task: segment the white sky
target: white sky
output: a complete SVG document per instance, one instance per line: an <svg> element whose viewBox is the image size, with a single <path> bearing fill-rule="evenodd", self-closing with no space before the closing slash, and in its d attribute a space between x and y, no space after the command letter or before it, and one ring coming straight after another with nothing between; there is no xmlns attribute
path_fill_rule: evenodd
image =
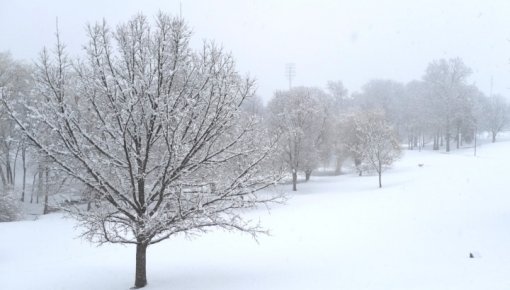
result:
<svg viewBox="0 0 510 290"><path fill-rule="evenodd" d="M476 83L482 91L489 93L491 75L494 80L494 92L510 96L510 1L471 1L425 0L421 1L343 0L332 1L252 0L190 0L114 1L100 0L78 1L37 0L28 1L0 0L0 51L9 50L15 58L34 59L43 46L51 46L54 42L55 20L58 16L61 36L73 55L78 54L85 37L85 23L105 19L112 25L125 21L139 11L151 17L159 10L178 15L181 1L183 15L194 31L194 44L198 45L203 39L213 39L234 54L241 72L250 74L258 80L258 94L266 100L270 98L275 90L288 88L288 83L285 76L285 63L295 63L297 74L293 84L325 87L327 80L342 80L350 92L355 91L372 78L386 78L404 82L421 78L428 63L437 58L461 57L474 71L471 81Z"/></svg>

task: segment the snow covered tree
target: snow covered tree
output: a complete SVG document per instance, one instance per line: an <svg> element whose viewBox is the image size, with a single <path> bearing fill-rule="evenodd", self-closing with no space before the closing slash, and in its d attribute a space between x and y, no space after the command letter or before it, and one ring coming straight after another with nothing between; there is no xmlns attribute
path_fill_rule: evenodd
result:
<svg viewBox="0 0 510 290"><path fill-rule="evenodd" d="M23 138L16 127L14 122L9 116L4 108L0 108L0 152L1 156L0 167L0 179L4 190L10 190L14 187L16 175L16 165L20 151L22 156L23 165L25 169L25 159L27 148L27 143L25 138ZM28 95L33 85L31 67L20 61L15 60L7 53L0 53L0 93L3 98L13 100L22 98ZM23 187L25 183L26 169L23 172ZM22 190L21 199L23 202L25 192L26 191Z"/></svg>
<svg viewBox="0 0 510 290"><path fill-rule="evenodd" d="M14 221L20 218L21 214L21 210L20 206L19 201L14 194L12 190L2 190L0 193L0 222L5 222Z"/></svg>
<svg viewBox="0 0 510 290"><path fill-rule="evenodd" d="M474 152L475 157L477 153L478 139L478 132L485 130L487 114L488 108L489 108L488 99L482 92L478 91L478 94L473 95L472 120L472 137Z"/></svg>
<svg viewBox="0 0 510 290"><path fill-rule="evenodd" d="M362 91L353 95L354 103L363 110L379 110L384 112L388 120L395 128L398 131L400 125L399 106L402 102L404 91L404 85L398 82L390 80L375 79L368 82L362 87Z"/></svg>
<svg viewBox="0 0 510 290"><path fill-rule="evenodd" d="M341 160L338 161L343 162L346 158L351 158L355 166L357 172L361 177L364 169L362 166L362 157L357 149L360 148L362 141L356 131L356 119L359 118L360 110L352 110L354 111L347 112L342 118L338 118L335 124L335 131L334 135L335 139L334 149L336 154L340 154Z"/></svg>
<svg viewBox="0 0 510 290"><path fill-rule="evenodd" d="M377 172L379 179L379 187L382 187L382 173L385 168L390 165L399 157L401 152L399 142L396 133L387 120L382 112L378 111L359 111L354 118L354 129L356 137L359 142L355 143L351 149L361 160L362 164L368 168Z"/></svg>
<svg viewBox="0 0 510 290"><path fill-rule="evenodd" d="M408 149L412 150L417 147L420 149L425 145L425 140L426 136L435 134L435 129L439 123L436 119L430 118L431 113L428 99L428 90L425 82L421 81L411 81L405 85L405 92L399 105L399 119L402 137L407 136Z"/></svg>
<svg viewBox="0 0 510 290"><path fill-rule="evenodd" d="M262 170L261 164L275 146L256 125L258 119L242 113L241 105L254 94L253 81L238 74L232 57L213 44L206 41L200 51L193 51L189 46L191 34L184 20L159 13L153 25L141 14L113 30L104 23L88 26L88 42L85 46L85 56L73 63L68 59L59 38L53 54L43 51L38 67L37 76L39 99L33 104L26 104L30 114L38 123L37 130L22 119L15 110L15 103L3 98L3 104L27 136L59 171L88 189L96 198L88 211L80 207L69 209L70 214L76 218L84 229L83 236L93 242L132 244L136 246L135 288L147 285L146 264L146 253L148 246L162 241L178 233L202 233L213 227L242 231L255 235L264 231L259 225L241 217L241 210L274 201L278 196L256 194L275 182L274 172Z"/></svg>
<svg viewBox="0 0 510 290"><path fill-rule="evenodd" d="M345 145L345 124L346 116L353 104L353 100L349 96L348 91L341 81L329 81L327 84L327 92L329 93L331 100L329 106L328 104L329 119L326 123L326 129L324 149L322 150L323 160L324 164L329 164L333 159L335 169L334 173L337 175L341 173L343 163L348 156L348 151Z"/></svg>
<svg viewBox="0 0 510 290"><path fill-rule="evenodd" d="M350 149L352 144L356 143L356 139L352 133L352 124L350 120L351 113L345 113L340 115L336 115L333 119L331 126L331 130L329 133L328 139L331 141L330 146L331 152L334 158L334 166L335 168L334 173L337 175L342 174L342 168L344 161L350 157L355 158L354 154Z"/></svg>
<svg viewBox="0 0 510 290"><path fill-rule="evenodd" d="M265 113L265 108L262 100L258 95L254 95L244 101L241 107L242 110L250 115L253 115L258 116L262 119Z"/></svg>
<svg viewBox="0 0 510 290"><path fill-rule="evenodd" d="M338 112L345 111L351 104L352 99L349 96L348 91L344 85L342 81L329 81L327 84L327 91L331 96L333 100L334 104L336 108L334 109Z"/></svg>
<svg viewBox="0 0 510 290"><path fill-rule="evenodd" d="M322 90L315 88L301 87L297 87L287 91L276 92L275 95L268 105L267 111L269 124L273 131L279 135L279 145L281 160L292 174L293 190L297 191L297 175L299 171L304 171L307 181L313 169L315 169L320 159L320 149L324 141L325 133L325 126L328 116L328 98Z"/></svg>
<svg viewBox="0 0 510 290"><path fill-rule="evenodd" d="M15 123L9 118L9 114L4 108L0 108L0 178L1 182L0 197L0 222L13 221L18 219L21 215L21 208L19 203L19 199L15 196L16 191L14 187L15 183L16 161L19 149L23 147L22 138L19 138L19 132L15 126ZM8 53L0 53L0 97L3 99L16 100L29 91L30 75L29 67L22 63L13 59ZM21 199L24 198L24 190Z"/></svg>
<svg viewBox="0 0 510 290"><path fill-rule="evenodd" d="M447 60L443 59L430 63L423 78L427 85L430 91L431 105L434 109L435 114L434 118L441 120L443 133L446 145L446 152L450 152L450 143L455 123L459 121L457 113L463 109L462 107L465 103L467 79L472 72L470 68L466 66L460 58L455 58Z"/></svg>
<svg viewBox="0 0 510 290"><path fill-rule="evenodd" d="M500 95L494 95L487 100L486 104L486 109L485 126L487 130L491 133L493 143L496 142L496 138L499 132L501 132L510 122L510 104Z"/></svg>

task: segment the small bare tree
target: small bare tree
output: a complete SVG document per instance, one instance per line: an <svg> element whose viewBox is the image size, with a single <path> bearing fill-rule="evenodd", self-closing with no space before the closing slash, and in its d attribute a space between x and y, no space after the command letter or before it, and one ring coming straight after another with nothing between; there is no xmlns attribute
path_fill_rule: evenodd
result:
<svg viewBox="0 0 510 290"><path fill-rule="evenodd" d="M397 135L386 119L383 113L376 111L360 111L355 115L354 122L354 130L357 138L360 142L356 142L352 150L360 158L362 163L368 168L377 172L379 179L379 187L382 187L382 173L385 168L393 163L400 155L401 151Z"/></svg>
<svg viewBox="0 0 510 290"><path fill-rule="evenodd" d="M200 51L195 52L189 48L190 32L183 20L160 13L152 26L145 16L139 15L112 31L105 23L88 26L88 42L85 47L85 57L74 62L69 60L57 35L57 44L53 54L43 51L37 72L38 98L28 109L38 126L30 126L16 113L14 104L4 99L4 105L28 137L57 170L85 186L95 197L94 205L88 210L78 207L69 211L84 227L84 237L94 242L132 244L136 245L135 288L144 287L147 283L146 270L146 251L148 246L162 241L178 233L201 233L212 227L243 231L254 235L265 231L258 225L242 218L240 210L274 201L278 196L255 194L275 182L275 175L260 166L275 145L256 125L258 120L255 116L246 114L240 109L244 101L253 95L253 81L241 77L237 72L232 57L213 44L205 43Z"/></svg>
<svg viewBox="0 0 510 290"><path fill-rule="evenodd" d="M487 128L491 134L493 143L496 142L497 135L510 123L510 105L501 95L495 95L488 98L487 101L485 123Z"/></svg>

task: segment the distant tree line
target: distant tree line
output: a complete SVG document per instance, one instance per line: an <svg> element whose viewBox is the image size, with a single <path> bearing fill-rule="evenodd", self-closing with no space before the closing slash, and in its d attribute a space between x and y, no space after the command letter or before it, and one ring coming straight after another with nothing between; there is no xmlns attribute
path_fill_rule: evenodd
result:
<svg viewBox="0 0 510 290"><path fill-rule="evenodd" d="M506 98L500 95L485 96L474 84L469 83L468 79L472 72L460 58L435 60L429 64L421 80L414 80L406 84L390 80L371 80L362 87L360 92L355 92L349 95L341 81L329 82L326 89L303 87L296 87L286 91L278 91L268 103L265 114L270 131L280 136L279 159L292 177L293 189L297 190L298 173L302 173L307 181L313 170L322 167L329 167L334 164L336 174L340 174L344 161L351 160L360 176L364 171L371 171L379 174L379 186L382 186L380 173L398 157L401 151L400 144L405 144L408 150L423 149L428 145L433 150L444 150L449 153L454 147L458 149L465 143L475 143L479 132L489 132L492 142L496 142L498 134L510 124L510 106Z"/></svg>

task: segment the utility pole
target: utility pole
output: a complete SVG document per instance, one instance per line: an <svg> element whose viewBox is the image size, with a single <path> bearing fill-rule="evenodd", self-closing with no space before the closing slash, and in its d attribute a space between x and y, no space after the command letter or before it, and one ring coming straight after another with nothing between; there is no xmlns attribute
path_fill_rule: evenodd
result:
<svg viewBox="0 0 510 290"><path fill-rule="evenodd" d="M293 63L287 63L285 69L285 76L287 77L289 84L289 91L292 87L292 81L296 74L295 64Z"/></svg>

